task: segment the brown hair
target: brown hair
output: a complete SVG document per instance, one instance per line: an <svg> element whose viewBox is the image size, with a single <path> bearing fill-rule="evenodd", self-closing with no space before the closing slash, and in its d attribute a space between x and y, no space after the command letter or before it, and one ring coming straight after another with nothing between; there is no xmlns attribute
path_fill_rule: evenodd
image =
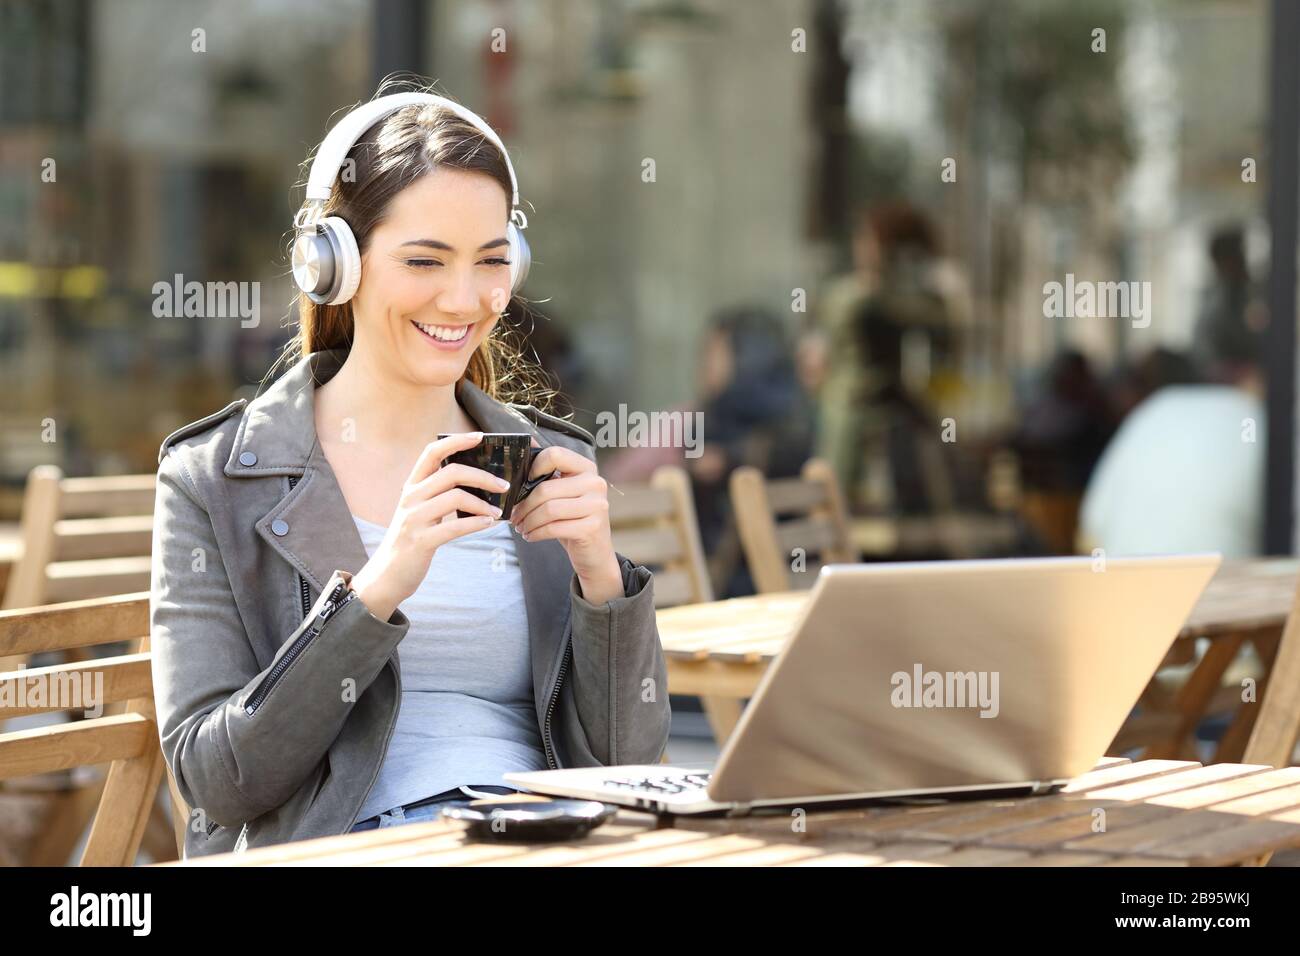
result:
<svg viewBox="0 0 1300 956"><path fill-rule="evenodd" d="M439 104L414 104L396 110L367 130L347 154L354 164L353 175L339 178L320 215L337 216L347 222L357 241L359 252L365 254L373 230L382 222L395 195L438 167L480 172L492 177L510 198L512 190L508 167L500 151L476 126ZM471 356L464 375L496 400L522 402L548 410L556 391L539 365L524 355L520 320L533 317L526 300L514 293L496 327ZM294 299L299 329L268 372L268 379L280 363L293 364L315 351L352 347L354 320L352 301L336 305L318 305L300 290ZM390 77L381 83L374 97L407 90L436 93L432 85ZM311 156L303 165L303 188Z"/></svg>
<svg viewBox="0 0 1300 956"><path fill-rule="evenodd" d="M938 236L930 220L922 210L904 200L890 200L863 210L859 213L859 229L864 232L869 231L874 233L880 245L882 254L888 260L903 250L911 249L930 255L938 255L941 249Z"/></svg>

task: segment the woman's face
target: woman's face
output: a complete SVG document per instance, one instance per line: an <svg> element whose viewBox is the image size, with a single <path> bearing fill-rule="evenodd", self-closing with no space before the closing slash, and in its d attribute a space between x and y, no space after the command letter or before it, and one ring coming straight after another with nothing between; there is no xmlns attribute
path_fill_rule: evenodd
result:
<svg viewBox="0 0 1300 956"><path fill-rule="evenodd" d="M508 200L501 186L487 174L440 167L412 183L392 199L385 219L372 231L368 247L362 258L362 277L354 303L358 339L363 336L385 351L419 383L448 385L460 380L474 351L487 338L510 298L509 248L507 244Z"/></svg>

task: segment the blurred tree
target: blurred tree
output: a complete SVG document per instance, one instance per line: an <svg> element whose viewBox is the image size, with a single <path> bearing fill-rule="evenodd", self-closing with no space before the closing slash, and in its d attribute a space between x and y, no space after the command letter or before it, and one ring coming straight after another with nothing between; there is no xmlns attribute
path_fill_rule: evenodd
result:
<svg viewBox="0 0 1300 956"><path fill-rule="evenodd" d="M941 106L964 183L950 232L959 257L971 270L977 348L995 356L1002 355L1002 325L1021 265L1015 241L1024 209L1034 205L1055 211L1058 221L1074 222L1076 245L1116 257L1122 246L1117 235L1119 187L1135 153L1119 75L1129 11L1121 0L1091 0L1086 5L1068 0L971 0L939 8L946 69L941 86Z"/></svg>

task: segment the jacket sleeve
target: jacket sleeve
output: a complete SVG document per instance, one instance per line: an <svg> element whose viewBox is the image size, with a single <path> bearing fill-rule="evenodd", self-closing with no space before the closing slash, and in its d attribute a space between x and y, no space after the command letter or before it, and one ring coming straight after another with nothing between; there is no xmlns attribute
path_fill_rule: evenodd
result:
<svg viewBox="0 0 1300 956"><path fill-rule="evenodd" d="M657 629L651 571L618 554L625 594L597 606L582 597L576 573L570 581L574 691L578 715L593 755L604 765L658 763L667 745L671 720L665 661Z"/></svg>
<svg viewBox="0 0 1300 956"><path fill-rule="evenodd" d="M571 576L569 589L574 697L579 720L592 755L604 765L658 763L667 747L671 718L665 660L657 628L652 571L616 552L625 593L598 606L584 599L576 573ZM581 453L595 462L595 448L584 441L574 444Z"/></svg>
<svg viewBox="0 0 1300 956"><path fill-rule="evenodd" d="M410 625L400 610L386 622L375 618L348 587L349 574L336 570L306 618L284 640L270 665L260 668L233 594L211 520L175 448L160 463L156 493L150 612L152 667L158 726L165 760L186 803L224 826L239 825L281 805L300 787L327 752L356 701L379 673Z"/></svg>

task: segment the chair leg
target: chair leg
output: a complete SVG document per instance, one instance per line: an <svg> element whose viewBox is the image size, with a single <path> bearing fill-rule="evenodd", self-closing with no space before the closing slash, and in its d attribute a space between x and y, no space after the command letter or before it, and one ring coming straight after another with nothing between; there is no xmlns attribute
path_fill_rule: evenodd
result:
<svg viewBox="0 0 1300 956"><path fill-rule="evenodd" d="M141 844L141 850L149 856L152 862L156 863L176 861L178 857L174 828L165 804L170 802L170 796L166 784L162 783L157 791L148 822Z"/></svg>

